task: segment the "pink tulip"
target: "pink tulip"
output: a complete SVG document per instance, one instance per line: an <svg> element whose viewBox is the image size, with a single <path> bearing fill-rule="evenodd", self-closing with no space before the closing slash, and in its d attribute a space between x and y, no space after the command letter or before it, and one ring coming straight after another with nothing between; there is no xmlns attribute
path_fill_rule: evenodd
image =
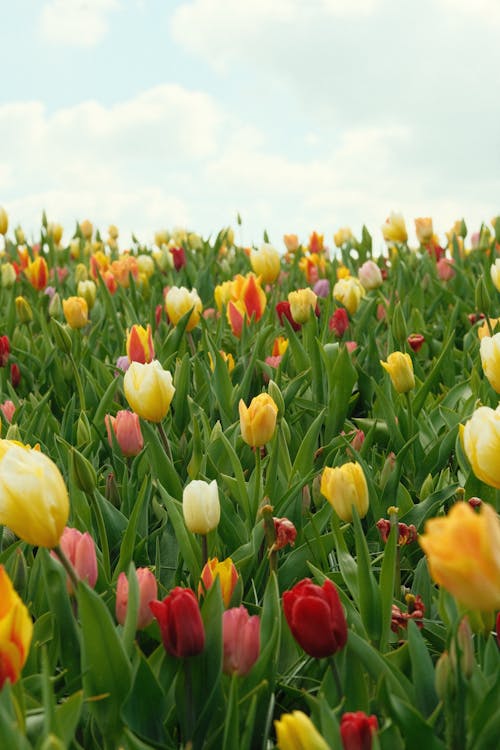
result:
<svg viewBox="0 0 500 750"><path fill-rule="evenodd" d="M150 602L157 599L157 582L152 572L147 568L138 568L136 573L139 589L139 603L137 625L138 630L143 629L149 625L153 619L153 614L148 606ZM119 574L117 583L116 604L116 619L122 626L125 622L128 604L128 594L129 586L127 576L123 572Z"/></svg>
<svg viewBox="0 0 500 750"><path fill-rule="evenodd" d="M116 439L123 454L127 457L135 456L141 451L144 446L144 442L141 431L139 418L138 415L127 410L122 410L117 413L116 418L108 414L104 417L110 446L113 445L111 429L114 431Z"/></svg>
<svg viewBox="0 0 500 750"><path fill-rule="evenodd" d="M94 587L97 580L98 574L96 554L94 541L88 532L83 533L75 528L66 527L64 530L60 540L60 546L63 552L66 556L74 569L76 575L79 579L87 582L90 587ZM73 588L68 576L67 578L67 587L69 593L73 593ZM50 552L54 559L59 560L55 552Z"/></svg>
<svg viewBox="0 0 500 750"><path fill-rule="evenodd" d="M10 423L12 420L13 415L16 409L15 404L10 400L6 400L4 403L0 404L0 408L6 420Z"/></svg>
<svg viewBox="0 0 500 750"><path fill-rule="evenodd" d="M250 670L258 658L260 650L260 618L256 615L250 616L247 609L243 606L227 610L223 614L223 646L224 650L223 671L228 674L246 675Z"/></svg>

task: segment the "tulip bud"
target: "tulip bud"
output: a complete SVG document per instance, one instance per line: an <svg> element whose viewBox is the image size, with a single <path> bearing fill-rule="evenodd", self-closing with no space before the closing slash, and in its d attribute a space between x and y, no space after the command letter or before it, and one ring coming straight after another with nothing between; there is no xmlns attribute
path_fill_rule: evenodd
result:
<svg viewBox="0 0 500 750"><path fill-rule="evenodd" d="M115 417L108 414L105 417L105 423L107 431L109 444L113 448L112 431L113 431L119 446L124 456L129 457L138 455L144 446L144 442L140 426L140 421L138 415L127 410L120 410Z"/></svg>
<svg viewBox="0 0 500 750"><path fill-rule="evenodd" d="M275 430L278 411L278 407L270 395L262 393L252 399L249 407L247 407L241 398L239 404L240 426L242 438L246 443L252 447L261 447L271 440Z"/></svg>
<svg viewBox="0 0 500 750"><path fill-rule="evenodd" d="M106 500L110 502L115 508L120 508L121 504L121 500L118 488L114 474L111 472L109 472L106 477L105 494Z"/></svg>
<svg viewBox="0 0 500 750"><path fill-rule="evenodd" d="M477 281L475 289L475 306L478 311L487 315L489 314L491 306L491 299L486 286L485 281L482 275Z"/></svg>
<svg viewBox="0 0 500 750"><path fill-rule="evenodd" d="M400 352L393 352L388 357L386 362L379 361L383 368L389 373L393 386L398 393L405 393L411 390L415 387L415 381L413 369L413 364L409 354Z"/></svg>
<svg viewBox="0 0 500 750"><path fill-rule="evenodd" d="M182 658L197 655L203 651L205 643L205 632L197 600L192 590L176 587L171 592L163 601L151 601L149 606L159 624L165 649L171 655L178 658Z"/></svg>
<svg viewBox="0 0 500 750"><path fill-rule="evenodd" d="M17 226L14 231L15 238L18 245L23 245L26 243L26 239L25 234L21 226Z"/></svg>
<svg viewBox="0 0 500 750"><path fill-rule="evenodd" d="M82 533L75 528L65 527L59 543L63 552L71 564L78 579L86 581L89 586L93 588L96 583L98 575L97 561L94 541L88 532ZM74 593L72 584L68 575L67 582L68 593ZM50 553L56 560L60 560L55 552Z"/></svg>
<svg viewBox="0 0 500 750"><path fill-rule="evenodd" d="M89 311L93 308L96 298L96 285L94 281L90 280L83 280L78 282L77 289L77 296L82 298L86 301Z"/></svg>
<svg viewBox="0 0 500 750"><path fill-rule="evenodd" d="M401 302L398 302L395 306L392 318L391 328L394 338L398 343L402 347L407 339L408 334L407 331L406 322L402 311Z"/></svg>
<svg viewBox="0 0 500 750"><path fill-rule="evenodd" d="M147 627L152 621L154 617L149 604L157 599L157 582L155 577L149 568L142 567L137 569L136 573L139 592L139 602L137 618L137 630L141 630ZM127 616L129 586L127 576L122 571L118 577L117 583L116 602L115 608L116 618L119 624L124 625Z"/></svg>
<svg viewBox="0 0 500 750"><path fill-rule="evenodd" d="M369 496L367 482L361 465L357 462L350 462L338 467L324 469L321 480L321 491L343 522L352 522L352 507L354 506L361 519L367 514L369 506Z"/></svg>
<svg viewBox="0 0 500 750"><path fill-rule="evenodd" d="M361 710L356 712L347 712L342 715L340 726L340 730L343 746L346 749L362 748L364 750L371 750L373 735L378 731L378 724L377 717L373 715L368 716Z"/></svg>
<svg viewBox="0 0 500 750"><path fill-rule="evenodd" d="M237 674L244 677L249 672L258 658L260 650L260 618L256 615L250 616L247 609L243 606L227 610L223 614L223 670L225 674Z"/></svg>
<svg viewBox="0 0 500 750"><path fill-rule="evenodd" d="M88 322L88 306L86 301L83 297L76 296L65 299L62 303L63 310L66 321L69 326L74 329L80 329L86 326Z"/></svg>
<svg viewBox="0 0 500 750"><path fill-rule="evenodd" d="M275 381L271 379L268 384L268 391L269 395L275 403L278 409L277 416L281 418L284 414L285 410L285 404L283 396L279 387L275 382Z"/></svg>
<svg viewBox="0 0 500 750"><path fill-rule="evenodd" d="M81 412L78 419L77 424L76 434L77 440L77 446L84 446L90 443L91 439L91 435L90 424L87 416L85 412Z"/></svg>
<svg viewBox="0 0 500 750"><path fill-rule="evenodd" d="M1 286L4 288L11 288L14 284L16 280L16 272L14 266L8 262L1 265Z"/></svg>
<svg viewBox="0 0 500 750"><path fill-rule="evenodd" d="M213 479L210 483L200 480L193 480L184 488L182 501L184 518L187 528L193 533L205 535L218 526L220 518L220 506L217 482Z"/></svg>
<svg viewBox="0 0 500 750"><path fill-rule="evenodd" d="M437 661L435 667L434 681L436 692L441 701L447 700L448 692L453 682L452 677L452 669L449 655L447 651L444 651Z"/></svg>
<svg viewBox="0 0 500 750"><path fill-rule="evenodd" d="M52 297L49 304L48 309L49 316L52 318L56 318L60 316L62 312L62 306L60 296L58 292L55 292Z"/></svg>
<svg viewBox="0 0 500 750"><path fill-rule="evenodd" d="M4 208L0 206L0 235L4 235L5 236L8 230L8 215Z"/></svg>
<svg viewBox="0 0 500 750"><path fill-rule="evenodd" d="M53 317L51 323L51 328L54 341L59 350L66 354L72 353L72 341L69 329L67 325L63 325Z"/></svg>
<svg viewBox="0 0 500 750"><path fill-rule="evenodd" d="M26 324L31 322L33 318L33 315L31 307L28 301L22 296L18 296L15 300L15 305L17 317L21 324Z"/></svg>
<svg viewBox="0 0 500 750"><path fill-rule="evenodd" d="M70 453L71 457L71 464L75 481L78 487L87 494L92 494L96 488L97 484L97 475L95 469L88 459L83 456L84 455L77 450L72 448Z"/></svg>
<svg viewBox="0 0 500 750"><path fill-rule="evenodd" d="M464 617L460 623L455 637L452 641L450 651L450 664L455 671L459 668L463 677L467 680L471 678L475 662L472 639L472 633L468 618Z"/></svg>
<svg viewBox="0 0 500 750"><path fill-rule="evenodd" d="M218 558L210 558L205 565L200 576L200 583L198 589L198 597L202 596L204 592L211 588L216 578L219 578L223 602L226 609L229 605L235 588L238 581L238 573L230 557L219 563Z"/></svg>

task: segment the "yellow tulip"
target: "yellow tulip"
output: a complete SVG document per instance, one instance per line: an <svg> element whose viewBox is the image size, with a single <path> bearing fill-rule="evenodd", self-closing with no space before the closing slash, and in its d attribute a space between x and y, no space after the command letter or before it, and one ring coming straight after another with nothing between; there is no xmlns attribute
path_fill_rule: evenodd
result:
<svg viewBox="0 0 500 750"><path fill-rule="evenodd" d="M353 239L353 235L351 229L348 227L343 227L336 232L333 237L335 245L340 248L347 242Z"/></svg>
<svg viewBox="0 0 500 750"><path fill-rule="evenodd" d="M0 440L0 524L6 525L18 536L29 544L51 548L57 545L67 522L69 511L68 493L63 479L59 470L49 457L37 450L11 440Z"/></svg>
<svg viewBox="0 0 500 750"><path fill-rule="evenodd" d="M408 237L405 222L403 217L401 214L392 212L382 227L382 232L385 242L396 242L403 243L407 241Z"/></svg>
<svg viewBox="0 0 500 750"><path fill-rule="evenodd" d="M6 235L6 234L8 230L8 225L9 221L8 219L8 215L4 208L0 206L0 235Z"/></svg>
<svg viewBox="0 0 500 750"><path fill-rule="evenodd" d="M239 405L240 425L242 438L247 444L253 447L261 447L271 440L275 430L278 411L278 407L272 398L267 393L262 393L252 399L249 407L246 406L243 400L240 400Z"/></svg>
<svg viewBox="0 0 500 750"><path fill-rule="evenodd" d="M93 225L89 220L85 220L80 223L79 227L82 235L86 240L90 240L93 234Z"/></svg>
<svg viewBox="0 0 500 750"><path fill-rule="evenodd" d="M434 518L426 522L425 534L419 536L419 542L427 557L430 572L433 580L452 594L462 604L470 609L490 612L500 608L500 521L497 514L491 506L483 502L478 513L472 509L468 503L458 502L451 509L446 517Z"/></svg>
<svg viewBox="0 0 500 750"><path fill-rule="evenodd" d="M27 659L32 637L33 625L29 612L14 588L3 566L0 566L0 691L7 680L12 684L16 682Z"/></svg>
<svg viewBox="0 0 500 750"><path fill-rule="evenodd" d="M53 239L54 245L58 246L62 238L63 232L63 227L58 223L50 222L47 228L48 235Z"/></svg>
<svg viewBox="0 0 500 750"><path fill-rule="evenodd" d="M296 323L301 324L305 323L308 320L315 309L317 301L317 296L310 287L299 289L299 290L289 292L288 296L288 300L290 304L290 311L293 319Z"/></svg>
<svg viewBox="0 0 500 750"><path fill-rule="evenodd" d="M157 360L147 363L132 362L125 374L123 383L125 396L132 410L140 417L156 423L161 422L168 412L175 390L170 372L165 370Z"/></svg>
<svg viewBox="0 0 500 750"><path fill-rule="evenodd" d="M345 522L352 522L352 506L355 507L360 518L364 517L368 511L369 505L369 494L366 479L361 465L357 462L350 462L338 467L324 469L321 479L320 490L341 519Z"/></svg>
<svg viewBox="0 0 500 750"><path fill-rule="evenodd" d="M471 419L461 429L460 433L463 447L472 469L476 477L490 486L500 489L500 406L495 410L484 406L478 408L473 414Z"/></svg>
<svg viewBox="0 0 500 750"><path fill-rule="evenodd" d="M217 527L220 519L220 506L217 482L213 480L209 483L202 480L193 480L184 488L182 501L184 518L186 526L191 532L205 535Z"/></svg>
<svg viewBox="0 0 500 750"><path fill-rule="evenodd" d="M62 301L63 310L66 321L71 328L78 329L85 327L88 322L88 307L86 299L80 296L72 296Z"/></svg>
<svg viewBox="0 0 500 750"><path fill-rule="evenodd" d="M209 558L202 571L198 588L198 595L199 597L212 586L216 578L219 578L224 606L228 608L231 602L231 598L238 580L238 573L230 557L229 557L219 563L218 558Z"/></svg>
<svg viewBox="0 0 500 750"><path fill-rule="evenodd" d="M495 391L500 394L500 333L496 333L493 337L488 336L481 338L480 349L480 355L484 373Z"/></svg>
<svg viewBox="0 0 500 750"><path fill-rule="evenodd" d="M411 390L415 387L415 382L412 359L408 353L396 352L392 352L388 357L386 362L380 361L381 366L389 373L393 385L398 393L405 393Z"/></svg>
<svg viewBox="0 0 500 750"><path fill-rule="evenodd" d="M277 739L277 745L280 750L329 750L329 746L320 734L308 716L301 711L297 710L287 714L282 714L279 720L275 721L275 727Z"/></svg>
<svg viewBox="0 0 500 750"><path fill-rule="evenodd" d="M423 218L415 218L415 226L417 238L421 245L425 245L429 243L432 239L433 235L433 223L432 218L428 217Z"/></svg>
<svg viewBox="0 0 500 750"><path fill-rule="evenodd" d="M344 278L340 278L333 287L333 297L340 302L348 311L352 316L356 312L362 299L366 293L364 288L358 279L354 277L348 277Z"/></svg>
<svg viewBox="0 0 500 750"><path fill-rule="evenodd" d="M77 296L83 298L87 303L88 309L91 310L95 304L96 296L97 291L95 282L91 280L80 280L77 285Z"/></svg>
<svg viewBox="0 0 500 750"><path fill-rule="evenodd" d="M202 310L202 302L198 294L196 289L189 290L184 287L177 287L173 286L168 291L165 298L165 308L168 316L173 325L177 325L183 316L187 314L190 309L192 311L186 327L186 331L190 331L198 325Z"/></svg>
<svg viewBox="0 0 500 750"><path fill-rule="evenodd" d="M490 267L490 272L493 283L498 292L500 289L500 258L496 258L495 263Z"/></svg>
<svg viewBox="0 0 500 750"><path fill-rule="evenodd" d="M281 263L281 259L279 253L271 244L264 243L259 250L253 250L250 255L250 260L253 271L260 277L262 282L270 284L274 282L280 273Z"/></svg>

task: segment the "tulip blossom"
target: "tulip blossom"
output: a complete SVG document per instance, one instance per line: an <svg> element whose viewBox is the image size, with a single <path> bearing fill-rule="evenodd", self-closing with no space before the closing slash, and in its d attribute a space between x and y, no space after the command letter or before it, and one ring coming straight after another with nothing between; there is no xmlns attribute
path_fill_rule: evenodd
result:
<svg viewBox="0 0 500 750"><path fill-rule="evenodd" d="M496 289L500 292L500 258L496 258L495 262L490 268L491 278Z"/></svg>
<svg viewBox="0 0 500 750"><path fill-rule="evenodd" d="M333 237L336 247L340 248L345 244L353 239L352 230L348 227L344 227L335 232Z"/></svg>
<svg viewBox="0 0 500 750"><path fill-rule="evenodd" d="M419 542L426 555L430 573L434 581L452 594L464 606L474 610L489 611L500 609L500 519L491 505L482 502L479 512L474 511L467 502L457 502L451 509L447 516L430 519L425 526L425 533L419 537ZM498 464L498 453L495 458Z"/></svg>
<svg viewBox="0 0 500 750"><path fill-rule="evenodd" d="M288 545L294 546L297 533L295 525L287 518L283 518L273 517L274 526L276 539L272 547L272 551L277 551Z"/></svg>
<svg viewBox="0 0 500 750"><path fill-rule="evenodd" d="M10 579L2 565L0 565L0 692L7 680L13 685L19 678L23 667L27 659L33 632L33 624L29 612L14 588Z"/></svg>
<svg viewBox="0 0 500 750"><path fill-rule="evenodd" d="M28 264L24 271L25 275L32 286L37 290L43 290L47 286L48 278L48 267L44 258L40 256Z"/></svg>
<svg viewBox="0 0 500 750"><path fill-rule="evenodd" d="M247 407L242 399L239 403L240 427L243 440L252 447L261 447L271 440L276 427L278 408L272 397L265 393L262 393L252 399L249 407Z"/></svg>
<svg viewBox="0 0 500 750"><path fill-rule="evenodd" d="M324 235L320 234L313 230L309 238L308 247L310 253L320 253L324 251Z"/></svg>
<svg viewBox="0 0 500 750"><path fill-rule="evenodd" d="M414 352L418 352L421 348L425 340L424 335L416 333L412 333L407 337L407 342L410 347Z"/></svg>
<svg viewBox="0 0 500 750"><path fill-rule="evenodd" d="M243 676L248 673L258 658L260 650L260 618L256 615L250 616L245 606L241 606L227 610L223 614L223 670L225 674L236 674Z"/></svg>
<svg viewBox="0 0 500 750"><path fill-rule="evenodd" d="M405 393L411 390L415 387L415 382L412 359L408 353L396 352L392 352L388 357L386 362L379 361L383 368L389 373L393 386L398 393Z"/></svg>
<svg viewBox="0 0 500 750"><path fill-rule="evenodd" d="M279 252L271 245L266 243L261 246L259 250L253 250L250 255L250 261L254 272L261 280L265 284L271 284L276 280L279 275L281 266L281 258Z"/></svg>
<svg viewBox="0 0 500 750"><path fill-rule="evenodd" d="M182 502L184 519L187 527L191 532L205 535L217 527L220 519L220 506L218 488L216 480L213 480L209 483L202 480L192 480L184 489Z"/></svg>
<svg viewBox="0 0 500 750"><path fill-rule="evenodd" d="M390 216L382 227L382 232L385 242L392 242L403 243L407 241L408 237L405 222L403 216L397 213L391 213Z"/></svg>
<svg viewBox="0 0 500 750"><path fill-rule="evenodd" d="M283 237L283 241L288 252L289 253L294 253L299 247L299 242L297 234L285 234Z"/></svg>
<svg viewBox="0 0 500 750"><path fill-rule="evenodd" d="M315 284L319 280L319 276L324 274L326 266L326 262L324 256L317 253L311 253L300 258L299 265L300 270L304 273L306 279L309 284Z"/></svg>
<svg viewBox="0 0 500 750"><path fill-rule="evenodd" d="M283 319L286 318L294 330L297 331L301 329L301 325L299 322L295 321L292 315L290 302L288 300L284 301L281 301L276 304L276 311L281 325L284 325Z"/></svg>
<svg viewBox="0 0 500 750"><path fill-rule="evenodd" d="M52 460L40 451L12 440L0 440L0 523L7 526L22 539L32 545L52 548L58 544L69 516L69 501L66 486L59 470Z"/></svg>
<svg viewBox="0 0 500 750"><path fill-rule="evenodd" d="M368 716L361 710L356 712L347 712L342 715L340 726L340 731L344 750L371 750L373 737L378 729L378 724L377 717L373 715Z"/></svg>
<svg viewBox="0 0 500 750"><path fill-rule="evenodd" d="M10 423L15 412L16 408L15 404L10 400L5 400L1 405L0 403L0 408L6 420L6 421Z"/></svg>
<svg viewBox="0 0 500 750"><path fill-rule="evenodd" d="M9 339L7 335L0 336L0 367L5 367L8 362L10 351L10 343Z"/></svg>
<svg viewBox="0 0 500 750"><path fill-rule="evenodd" d="M358 273L358 277L363 287L367 290L375 289L381 286L383 282L381 271L378 265L372 260L366 260L360 267Z"/></svg>
<svg viewBox="0 0 500 750"><path fill-rule="evenodd" d="M175 388L172 383L172 377L170 372L165 370L156 359L149 363L143 364L136 362L131 363L124 376L123 384L125 396L132 410L140 417L156 423L161 422L166 415L175 392Z"/></svg>
<svg viewBox="0 0 500 750"><path fill-rule="evenodd" d="M361 465L357 462L349 462L334 468L326 467L323 471L321 479L321 491L343 522L352 522L352 509L354 505L360 518L364 517L368 511L369 505L369 494L366 479Z"/></svg>
<svg viewBox="0 0 500 750"><path fill-rule="evenodd" d="M260 282L252 272L245 277L241 276L236 277L233 281L230 288L230 298L227 304L227 319L235 336L240 337L243 327L244 321L249 322L252 320L259 321L263 314L266 306L267 301L265 293L261 287Z"/></svg>
<svg viewBox="0 0 500 750"><path fill-rule="evenodd" d="M238 580L238 573L230 557L229 557L219 563L218 558L210 558L205 565L201 573L198 594L200 596L212 586L216 578L219 579L224 606L227 608L230 604L232 595Z"/></svg>
<svg viewBox="0 0 500 750"><path fill-rule="evenodd" d="M308 655L318 658L330 656L343 648L347 641L347 624L336 586L327 578L321 587L315 584L306 578L299 582L289 591L285 591L283 595L283 607L286 620L295 639Z"/></svg>
<svg viewBox="0 0 500 750"><path fill-rule="evenodd" d="M281 715L280 719L274 722L277 739L277 747L281 750L330 750L329 746L320 734L308 716L301 711L295 710L293 712Z"/></svg>
<svg viewBox="0 0 500 750"><path fill-rule="evenodd" d="M333 332L337 338L341 338L347 329L349 325L349 319L348 314L346 309L342 308L338 308L331 317L329 321L329 330L333 331Z"/></svg>
<svg viewBox="0 0 500 750"><path fill-rule="evenodd" d="M131 329L127 332L126 349L128 358L131 362L135 361L143 364L151 362L155 356L155 352L153 343L151 326L148 324L146 329L139 325L133 325Z"/></svg>
<svg viewBox="0 0 500 750"><path fill-rule="evenodd" d="M481 361L484 373L496 393L500 393L500 332L491 337L486 336L481 339L480 348L480 353Z"/></svg>
<svg viewBox="0 0 500 750"><path fill-rule="evenodd" d="M7 233L9 221L8 219L8 215L4 208L0 205L0 235L4 235L4 237Z"/></svg>
<svg viewBox="0 0 500 750"><path fill-rule="evenodd" d="M75 296L63 300L62 302L63 310L66 321L71 328L78 329L85 327L88 322L88 306L86 301L83 297Z"/></svg>
<svg viewBox="0 0 500 750"><path fill-rule="evenodd" d="M423 629L423 620L425 609L424 603L419 595L408 594L404 597L407 603L407 612L403 612L397 605L393 604L391 610L391 631L398 634L401 629L407 629L409 619L413 619L419 629Z"/></svg>
<svg viewBox="0 0 500 750"><path fill-rule="evenodd" d="M308 320L315 309L317 301L317 296L310 287L294 291L291 291L288 295L288 300L290 304L290 310L293 320L300 324L303 324Z"/></svg>
<svg viewBox="0 0 500 750"><path fill-rule="evenodd" d="M185 251L183 247L171 247L170 250L173 260L173 264L176 271L181 270L186 264L186 255Z"/></svg>
<svg viewBox="0 0 500 750"><path fill-rule="evenodd" d="M119 446L124 456L129 457L136 456L144 448L144 442L140 427L140 423L138 415L127 410L120 410L115 417L108 414L105 417L105 423L108 437L108 441L111 447L113 446L112 431L113 431Z"/></svg>
<svg viewBox="0 0 500 750"><path fill-rule="evenodd" d="M98 572L96 553L94 541L88 532L83 533L75 528L65 527L59 543L63 552L68 559L73 568L77 578L86 582L89 586L93 588L97 582ZM66 583L69 593L74 593L72 584L68 575ZM56 554L52 552L54 559L59 560Z"/></svg>
<svg viewBox="0 0 500 750"><path fill-rule="evenodd" d="M500 448L500 407L494 410L486 406L482 406L475 410L472 416L461 429L460 433L464 451L476 477L490 486L500 489L500 463L498 459Z"/></svg>
<svg viewBox="0 0 500 750"><path fill-rule="evenodd" d="M196 289L189 290L184 287L178 287L172 286L168 291L165 297L165 309L168 316L173 325L177 325L182 318L190 311L191 311L186 327L186 331L190 331L198 325L202 310L202 302L198 294Z"/></svg>
<svg viewBox="0 0 500 750"><path fill-rule="evenodd" d="M425 246L432 240L433 236L433 223L432 218L428 217L423 218L415 218L415 225L416 235L420 245Z"/></svg>
<svg viewBox="0 0 500 750"><path fill-rule="evenodd" d="M142 567L136 570L137 581L139 592L139 601L137 617L137 630L141 630L147 627L152 621L154 617L149 604L157 599L158 591L157 580L149 568ZM115 610L117 622L123 626L125 623L128 607L129 591L129 585L126 573L122 572L118 575Z"/></svg>
<svg viewBox="0 0 500 750"><path fill-rule="evenodd" d="M354 315L356 312L362 299L366 294L365 289L358 279L353 277L346 278L342 278L337 281L333 289L333 297L346 308L350 315Z"/></svg>
<svg viewBox="0 0 500 750"><path fill-rule="evenodd" d="M205 643L205 634L204 627L196 596L192 590L176 586L163 601L150 601L149 606L160 627L163 643L167 652L174 657L181 658L197 655L203 651Z"/></svg>

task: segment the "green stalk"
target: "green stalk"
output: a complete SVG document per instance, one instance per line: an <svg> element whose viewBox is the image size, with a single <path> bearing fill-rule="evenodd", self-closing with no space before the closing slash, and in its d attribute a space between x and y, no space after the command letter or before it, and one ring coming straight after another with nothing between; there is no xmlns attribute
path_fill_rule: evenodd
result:
<svg viewBox="0 0 500 750"><path fill-rule="evenodd" d="M111 570L109 545L104 520L102 512L98 502L93 491L86 493L88 498L97 522L100 544L103 557L103 566L108 582L111 578Z"/></svg>
<svg viewBox="0 0 500 750"><path fill-rule="evenodd" d="M73 591L76 595L78 584L78 579L75 572L73 567L59 544L54 546L54 551L58 557L61 563L65 569L73 587Z"/></svg>

